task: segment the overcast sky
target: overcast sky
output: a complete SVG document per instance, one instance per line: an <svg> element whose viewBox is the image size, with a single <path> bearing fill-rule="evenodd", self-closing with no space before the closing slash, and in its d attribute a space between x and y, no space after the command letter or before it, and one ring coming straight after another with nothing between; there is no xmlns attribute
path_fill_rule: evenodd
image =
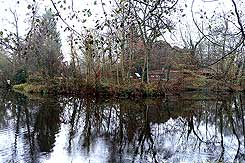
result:
<svg viewBox="0 0 245 163"><path fill-rule="evenodd" d="M16 11L17 14L19 19L19 31L22 36L23 36L28 32L28 28L29 26L28 21L27 21L29 16L26 14L31 11L27 8L28 4L33 4L33 0L0 0L0 5L3 7L0 7L0 31L5 31L6 28L9 31L15 31L14 25L12 24L14 19L13 14L12 15L10 11ZM95 25L94 21L99 15L99 18L102 14L103 16L101 6L99 1L97 5L94 5L94 1L90 0L74 0L74 10L76 11L80 10L81 11L86 8L91 10L93 14L88 20L87 18L87 22L82 24L75 21L67 21L71 26L74 25L76 30L79 31L81 30L81 25L84 26L88 26L86 27L91 28ZM65 26L60 19L58 22L58 28L60 31L63 45L62 50L65 53L69 53L69 50L67 42L67 37L69 33L63 31L65 27ZM47 9L52 8L54 12L55 11L52 4L50 0L35 0L38 4L39 8L39 15L42 15L46 7ZM67 10L65 11L59 8L60 11L63 18L67 17L71 11L72 10ZM71 3L71 1L67 0L67 4ZM79 17L82 19L85 17L81 14L83 16ZM54 0L54 2L58 2L58 0ZM107 2L107 0L103 1ZM62 26L63 28L60 27Z"/></svg>
<svg viewBox="0 0 245 163"><path fill-rule="evenodd" d="M28 26L27 20L28 16L25 14L28 13L27 5L33 2L33 0L19 0L19 5L17 2L18 0L0 0L1 7L0 8L0 30L8 29L9 30L14 30L13 25L9 24L13 21L13 16L10 12L10 9L17 12L19 17L20 27L20 33L25 36ZM190 26L190 31L194 33L198 33L193 23L191 13L191 4L192 0L179 0L180 4L184 9L184 13L186 16L182 18L180 22L176 24L176 32L168 33L164 36L168 42L169 42L173 45L182 46L183 44L181 40L179 29L182 29L182 33L185 26L188 25ZM195 18L200 22L200 11L206 11L208 17L212 17L213 11L220 12L228 12L229 10L233 10L231 0L195 0L193 8L195 14ZM88 27L94 27L94 21L104 15L102 13L102 8L100 4L100 0L97 0L97 5L93 5L95 0L74 0L74 10L82 10L86 8L90 8L93 14L86 23L82 24ZM51 0L36 0L39 4L39 12L42 13L45 8L52 8ZM68 52L67 43L67 33L61 32L62 36L62 43L67 46L63 46L63 52L66 53ZM70 10L60 10L62 16L65 17L72 11ZM81 25L76 22L67 22L71 25L75 25L79 32ZM178 16L184 15L181 12L177 15L173 15L172 19L176 20ZM60 26L64 26L59 20L59 31L64 29L60 29ZM107 3L108 8L110 8L108 0L102 0ZM71 3L71 0L66 0L68 4ZM187 7L185 9L184 4L187 4ZM83 16L81 13L81 17L83 20ZM53 1L58 2L58 0ZM237 7L242 7L241 5Z"/></svg>

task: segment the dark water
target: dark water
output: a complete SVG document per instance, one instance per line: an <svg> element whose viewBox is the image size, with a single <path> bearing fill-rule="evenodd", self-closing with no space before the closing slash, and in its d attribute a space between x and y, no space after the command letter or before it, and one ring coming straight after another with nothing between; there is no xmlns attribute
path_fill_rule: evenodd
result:
<svg viewBox="0 0 245 163"><path fill-rule="evenodd" d="M99 100L88 98L66 97L27 97L17 93L1 91L0 96L0 163L10 163L14 162L23 163L33 162L62 163L100 163L109 162L113 163L120 162L140 162L144 163L153 162L171 162L175 163L204 162L244 162L245 158L245 96L241 94L223 95L187 93L177 97L168 97L164 99L132 101L128 100Z"/></svg>

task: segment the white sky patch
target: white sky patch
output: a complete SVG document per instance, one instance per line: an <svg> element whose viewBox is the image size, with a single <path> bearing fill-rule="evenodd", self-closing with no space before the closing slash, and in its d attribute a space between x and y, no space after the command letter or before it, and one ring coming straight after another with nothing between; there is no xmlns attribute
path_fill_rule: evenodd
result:
<svg viewBox="0 0 245 163"><path fill-rule="evenodd" d="M172 45L177 45L175 46L183 47L184 46L183 41L181 37L181 32L184 37L189 37L190 34L193 40L197 40L201 37L197 34L199 33L197 28L193 22L192 14L191 10L192 2L194 0L184 0L186 1L182 1L182 9L184 9L183 13L176 14L174 19L172 20L177 20L177 17L181 18L180 22L177 23L175 27L176 29L171 33L166 33L165 37L168 42ZM206 0L208 1L202 0L195 0L193 6L193 8L194 18L200 27L202 27L202 22L203 24L204 29L208 27L208 19L210 19L214 13L214 10L216 14L223 13L234 10L231 0ZM209 18L207 19L200 19L201 15L205 12L206 13L205 15ZM236 20L234 24L237 24ZM218 23L218 21L215 22Z"/></svg>
<svg viewBox="0 0 245 163"><path fill-rule="evenodd" d="M19 21L19 29L20 35L24 37L28 31L29 26L28 19L31 16L26 14L31 12L31 10L27 8L29 4L33 4L33 0L1 0L0 3L2 7L0 9L0 31L8 31L15 32L15 27L13 23L14 21L14 17L10 10L15 11L16 11ZM64 10L64 8L60 8L60 5L57 4L57 7L62 17L62 18L66 19L66 22L71 26L75 25L74 26L75 30L83 32L83 28L81 28L85 26L88 28L93 28L95 24L94 22L98 19L103 19L100 17L104 17L102 10L101 4L98 2L96 6L93 1L79 0L74 0L74 2L73 7L74 11L81 11L85 9L90 9L92 14L92 16L91 17L87 17L82 14L82 11L78 18L82 20L86 19L86 22L83 23L75 21L70 21L67 17L72 15L72 9L68 9ZM69 49L67 41L67 36L71 35L70 34L69 32L64 32L66 25L59 19L57 26L61 34L62 43L63 45L62 50L64 54L65 54L69 53ZM52 8L52 11L56 12L54 9L52 4L50 0L35 0L38 4L38 14L41 15L44 13L46 7L46 9ZM68 5L71 5L71 1L68 0L66 5L63 6L67 8ZM106 4L107 0L103 0ZM59 2L56 0L54 0L54 2Z"/></svg>

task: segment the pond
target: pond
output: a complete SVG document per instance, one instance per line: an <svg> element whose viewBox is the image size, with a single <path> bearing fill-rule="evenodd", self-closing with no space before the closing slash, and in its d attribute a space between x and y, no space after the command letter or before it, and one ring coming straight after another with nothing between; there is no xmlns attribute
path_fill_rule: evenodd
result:
<svg viewBox="0 0 245 163"><path fill-rule="evenodd" d="M184 93L177 96L167 96L163 99L124 100L110 99L97 99L82 97L66 97L62 96L50 97L27 96L13 92L0 90L0 162L5 163L33 163L100 163L109 162L113 163L120 162L124 163L133 162L142 163L155 162L183 163L196 162L244 162L245 158L245 94L219 94L197 93Z"/></svg>

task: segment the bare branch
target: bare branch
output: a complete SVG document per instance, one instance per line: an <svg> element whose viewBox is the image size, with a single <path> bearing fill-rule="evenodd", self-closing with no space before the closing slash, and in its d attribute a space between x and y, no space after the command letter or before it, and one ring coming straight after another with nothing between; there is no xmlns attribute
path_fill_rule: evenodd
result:
<svg viewBox="0 0 245 163"><path fill-rule="evenodd" d="M83 37L82 34L81 34L69 25L62 17L57 7L56 6L56 5L53 0L51 0L53 6L56 11L56 14L68 28L78 35L78 36Z"/></svg>
<svg viewBox="0 0 245 163"><path fill-rule="evenodd" d="M224 55L220 58L214 62L208 65L208 67L213 65L219 62L229 56L233 54L243 43L244 39L239 40L241 41L236 45L236 47L226 54Z"/></svg>
<svg viewBox="0 0 245 163"><path fill-rule="evenodd" d="M232 0L232 2L234 6L237 19L238 23L240 27L240 31L241 29L243 39L245 39L245 33L244 28L240 19L240 17L238 11L237 6L234 0Z"/></svg>
<svg viewBox="0 0 245 163"><path fill-rule="evenodd" d="M213 44L219 46L223 46L217 43L212 40L205 34L204 33L200 28L197 23L194 17L193 7L194 5L194 1L196 0L193 0L192 3L191 8L192 18L195 25L200 33L209 41Z"/></svg>

